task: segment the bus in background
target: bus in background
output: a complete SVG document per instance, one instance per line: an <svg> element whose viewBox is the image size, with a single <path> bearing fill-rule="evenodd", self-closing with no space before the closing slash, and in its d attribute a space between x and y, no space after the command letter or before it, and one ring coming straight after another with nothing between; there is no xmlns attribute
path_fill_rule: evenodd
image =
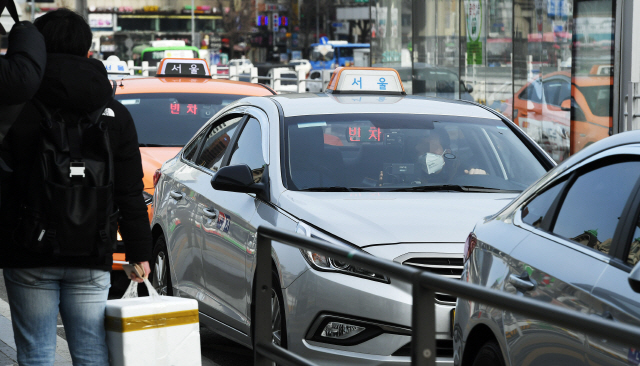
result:
<svg viewBox="0 0 640 366"><path fill-rule="evenodd" d="M141 61L148 61L151 67L157 66L158 63L164 58L199 58L199 49L193 46L187 46L185 42L180 40L162 40L158 41L151 41L151 46L141 50L140 57L138 58L133 57L136 61L136 66L141 66Z"/></svg>
<svg viewBox="0 0 640 366"><path fill-rule="evenodd" d="M325 43L315 43L311 45L311 50L309 60L313 69L333 69L339 66L353 66L354 62L354 50L357 49L370 48L369 43L349 43L346 41L328 41Z"/></svg>

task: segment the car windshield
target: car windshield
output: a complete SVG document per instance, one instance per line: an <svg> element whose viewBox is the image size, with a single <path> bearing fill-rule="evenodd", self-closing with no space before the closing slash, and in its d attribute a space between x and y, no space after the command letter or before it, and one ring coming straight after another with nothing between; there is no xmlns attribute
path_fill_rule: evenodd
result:
<svg viewBox="0 0 640 366"><path fill-rule="evenodd" d="M243 97L243 95L207 94L197 93L146 93L144 94L130 94L116 95L116 99L126 106L132 116L137 132L140 146L169 146L180 147L184 146L203 124L207 122L212 116L228 104Z"/></svg>
<svg viewBox="0 0 640 366"><path fill-rule="evenodd" d="M292 190L329 191L423 191L438 190L465 191L522 191L545 173L545 168L518 136L505 124L499 120L427 115L390 114L330 114L289 117L285 118L285 158L283 162L288 188Z"/></svg>

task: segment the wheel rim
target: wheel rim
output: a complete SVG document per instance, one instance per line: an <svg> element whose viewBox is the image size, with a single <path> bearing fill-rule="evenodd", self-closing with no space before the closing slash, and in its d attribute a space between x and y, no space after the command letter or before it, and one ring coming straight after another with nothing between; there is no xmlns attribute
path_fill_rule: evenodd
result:
<svg viewBox="0 0 640 366"><path fill-rule="evenodd" d="M163 296L167 296L167 284L166 257L165 253L161 250L157 255L155 263L153 281L153 285L158 294Z"/></svg>
<svg viewBox="0 0 640 366"><path fill-rule="evenodd" d="M271 303L272 323L272 342L280 347L282 344L282 316L279 298L276 293L274 289L272 289Z"/></svg>

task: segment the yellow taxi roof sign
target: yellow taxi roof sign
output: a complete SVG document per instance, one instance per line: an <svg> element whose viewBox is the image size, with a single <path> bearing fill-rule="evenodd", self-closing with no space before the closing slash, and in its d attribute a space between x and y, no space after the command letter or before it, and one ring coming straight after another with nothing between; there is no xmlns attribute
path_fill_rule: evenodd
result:
<svg viewBox="0 0 640 366"><path fill-rule="evenodd" d="M212 78L211 77L210 71L206 62L204 59L188 58L164 58L159 62L156 76L171 76L194 77Z"/></svg>
<svg viewBox="0 0 640 366"><path fill-rule="evenodd" d="M397 95L406 95L404 88L399 75L395 69L389 68L357 67L338 67L335 70L327 88L327 93L336 94L374 94Z"/></svg>

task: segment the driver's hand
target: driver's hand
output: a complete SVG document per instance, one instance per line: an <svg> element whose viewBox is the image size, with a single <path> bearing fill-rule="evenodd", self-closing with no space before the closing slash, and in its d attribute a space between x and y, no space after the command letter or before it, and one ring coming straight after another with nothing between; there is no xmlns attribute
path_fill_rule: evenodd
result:
<svg viewBox="0 0 640 366"><path fill-rule="evenodd" d="M464 170L465 175L466 174L473 175L487 175L486 171L482 169L476 168L472 168L468 170Z"/></svg>

